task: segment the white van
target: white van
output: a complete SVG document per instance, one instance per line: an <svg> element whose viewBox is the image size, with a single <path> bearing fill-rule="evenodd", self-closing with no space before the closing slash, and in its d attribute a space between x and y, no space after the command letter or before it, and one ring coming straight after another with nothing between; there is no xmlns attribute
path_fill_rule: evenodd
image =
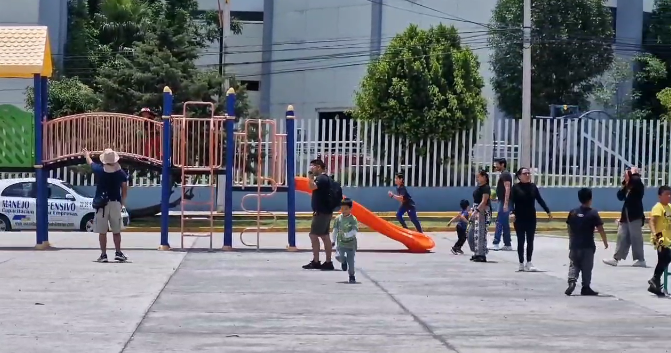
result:
<svg viewBox="0 0 671 353"><path fill-rule="evenodd" d="M78 230L92 232L93 228L94 209L91 207L94 195L60 180L48 178L48 185L50 195L48 202L48 218L50 230ZM35 178L0 179L0 231L21 230L31 230L36 228L36 195ZM129 225L129 216L124 206L122 213L124 227Z"/></svg>

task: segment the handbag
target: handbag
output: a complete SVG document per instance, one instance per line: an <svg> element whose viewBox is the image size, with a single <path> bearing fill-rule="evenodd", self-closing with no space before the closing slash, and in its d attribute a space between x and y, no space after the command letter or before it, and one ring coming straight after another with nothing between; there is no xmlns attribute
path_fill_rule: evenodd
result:
<svg viewBox="0 0 671 353"><path fill-rule="evenodd" d="M101 195L94 198L92 202L92 206L94 210L99 211L97 210L103 209L103 213L104 213L104 209L107 205L109 201L109 198L106 193L102 193Z"/></svg>

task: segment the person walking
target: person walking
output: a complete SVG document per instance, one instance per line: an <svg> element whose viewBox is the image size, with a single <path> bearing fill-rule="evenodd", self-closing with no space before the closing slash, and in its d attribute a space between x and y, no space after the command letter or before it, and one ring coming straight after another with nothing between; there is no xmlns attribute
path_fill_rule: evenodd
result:
<svg viewBox="0 0 671 353"><path fill-rule="evenodd" d="M108 262L107 249L107 234L111 229L115 250L114 261L124 262L128 260L121 250L122 209L125 205L128 192L128 178L126 172L122 170L119 162L119 155L113 150L108 148L104 150L100 156L100 163L96 163L92 159L89 151L85 149L83 150L86 162L90 165L96 181L96 189L94 199L92 205L95 210L94 223L94 231L99 234L99 242L101 254L97 261L100 262Z"/></svg>
<svg viewBox="0 0 671 353"><path fill-rule="evenodd" d="M537 219L535 206L536 202L544 209L550 219L552 219L551 213L535 184L531 182L531 173L529 169L523 167L516 172L516 176L520 182L513 186L511 194L511 202L514 218L514 226L517 238L517 248L519 264L519 271L524 271L533 272L537 271L532 262L535 234L537 223ZM525 241L526 243L526 265L525 260Z"/></svg>
<svg viewBox="0 0 671 353"><path fill-rule="evenodd" d="M649 286L648 291L659 296L665 296L664 289L661 281L661 277L671 262L671 205L671 187L664 185L658 189L658 202L651 210L651 218L649 225L651 232L651 241L657 252L658 261L653 273L653 277L648 282Z"/></svg>
<svg viewBox="0 0 671 353"><path fill-rule="evenodd" d="M613 258L605 259L602 262L611 266L617 266L619 262L626 259L631 246L633 261L632 267L646 267L643 236L642 229L645 220L645 216L642 202L644 195L645 187L638 169L634 166L626 170L623 176L622 187L617 193L617 199L623 202L618 228L617 241Z"/></svg>
<svg viewBox="0 0 671 353"><path fill-rule="evenodd" d="M478 173L477 178L478 185L473 193L473 204L469 223L468 240L469 246L474 255L471 257L471 261L478 262L487 262L486 258L487 252L487 234L491 219L491 189L489 185L489 176L487 172L483 170Z"/></svg>
<svg viewBox="0 0 671 353"><path fill-rule="evenodd" d="M460 255L464 254L461 248L467 240L467 230L469 218L469 213L468 209L469 205L469 201L464 199L460 201L460 206L461 210L460 213L448 222L448 227L452 222L458 221L456 228L457 235L458 239L454 246L451 248L451 252L455 255Z"/></svg>
<svg viewBox="0 0 671 353"><path fill-rule="evenodd" d="M581 295L586 296L595 296L599 293L595 291L591 288L592 273L594 262L594 254L596 250L596 243L594 237L595 228L599 233L605 249L608 249L608 242L606 234L603 228L603 223L597 210L592 208L592 191L588 188L581 188L578 192L578 197L580 206L570 211L566 221L568 227L569 237L569 257L568 286L564 293L569 296L572 294L575 289L579 277L582 276L582 282Z"/></svg>
<svg viewBox="0 0 671 353"><path fill-rule="evenodd" d="M337 254L336 259L341 262L341 267L342 271L347 271L349 276L349 283L356 283L355 272L355 259L357 247L357 242L356 235L358 231L358 221L351 213L353 202L350 198L346 198L341 201L341 214L335 219L333 227L333 237L337 246Z"/></svg>
<svg viewBox="0 0 671 353"><path fill-rule="evenodd" d="M494 167L496 171L500 173L497 183L496 190L496 195L498 199L498 204L495 233L494 237L492 250L497 250L512 251L511 241L510 218L510 196L512 185L512 175L507 169L507 161L503 158L495 159ZM503 247L500 246L501 239L503 236Z"/></svg>
<svg viewBox="0 0 671 353"><path fill-rule="evenodd" d="M303 266L303 269L317 269L329 271L334 270L332 259L332 243L329 237L331 220L333 216L333 210L330 199L331 181L329 176L325 174L325 163L320 159L315 159L310 162L310 170L308 173L309 186L312 191L311 203L313 214L309 235L312 247L313 259L307 264ZM323 243L325 250L325 262L321 263L319 259L320 253L320 238Z"/></svg>

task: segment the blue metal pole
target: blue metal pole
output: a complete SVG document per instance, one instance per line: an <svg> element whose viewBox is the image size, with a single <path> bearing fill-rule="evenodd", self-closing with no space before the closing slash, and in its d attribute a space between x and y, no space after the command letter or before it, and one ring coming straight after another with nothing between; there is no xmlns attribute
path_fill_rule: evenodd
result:
<svg viewBox="0 0 671 353"><path fill-rule="evenodd" d="M34 74L34 127L35 131L34 148L34 166L36 177L35 188L36 186L36 212L35 216L36 226L36 248L42 247L42 242L45 229L45 225L43 221L43 212L46 208L43 196L46 196L40 182L43 177L43 153L42 107L42 91L41 86L42 82L39 74Z"/></svg>
<svg viewBox="0 0 671 353"><path fill-rule="evenodd" d="M295 160L295 115L293 105L288 105L286 113L287 151L287 193L288 231L288 245L287 249L290 251L296 251L296 229L295 206L295 198L296 194L295 185L295 169L296 165Z"/></svg>
<svg viewBox="0 0 671 353"><path fill-rule="evenodd" d="M50 195L48 195L48 172L44 169L38 183L42 184L44 206L44 210L42 216L42 221L44 225L42 237L42 246L47 249L50 245L49 240L49 230L48 207L48 199ZM40 78L41 84L40 86L41 90L41 102L42 124L40 124L39 130L43 132L43 123L46 122L48 113L48 78L43 76ZM40 163L43 163L43 154L40 157ZM43 143L43 135L41 132L41 143Z"/></svg>
<svg viewBox="0 0 671 353"><path fill-rule="evenodd" d="M234 137L235 119L235 110L236 96L234 88L230 88L227 92L226 103L226 156L224 202L224 239L223 250L232 250L233 216L233 200L232 196L233 188L233 177L234 173L233 169L235 153L235 141Z"/></svg>
<svg viewBox="0 0 671 353"><path fill-rule="evenodd" d="M162 114L163 128L162 151L162 166L161 189L161 237L159 250L170 250L169 239L169 207L171 191L171 158L172 154L171 143L171 117L173 105L173 97L171 89L166 86L163 91L163 101Z"/></svg>

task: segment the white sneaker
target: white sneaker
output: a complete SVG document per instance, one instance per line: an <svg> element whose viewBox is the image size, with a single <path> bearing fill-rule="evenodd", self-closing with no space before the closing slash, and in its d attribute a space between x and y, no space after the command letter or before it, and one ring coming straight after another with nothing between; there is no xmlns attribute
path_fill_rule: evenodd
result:
<svg viewBox="0 0 671 353"><path fill-rule="evenodd" d="M512 247L510 246L505 246L500 249L503 251L513 251Z"/></svg>
<svg viewBox="0 0 671 353"><path fill-rule="evenodd" d="M525 266L525 271L528 272L536 272L537 270L531 262L527 262Z"/></svg>
<svg viewBox="0 0 671 353"><path fill-rule="evenodd" d="M636 260L632 265L632 267L637 267L646 268L646 262L641 260Z"/></svg>
<svg viewBox="0 0 671 353"><path fill-rule="evenodd" d="M608 259L604 259L601 261L605 264L612 266L617 266L618 264L618 260L613 259L615 258L612 258Z"/></svg>
<svg viewBox="0 0 671 353"><path fill-rule="evenodd" d="M522 263L519 264L518 272L524 272L525 270L525 265Z"/></svg>
<svg viewBox="0 0 671 353"><path fill-rule="evenodd" d="M499 251L501 249L500 244L492 244L492 245L489 249L496 251Z"/></svg>

